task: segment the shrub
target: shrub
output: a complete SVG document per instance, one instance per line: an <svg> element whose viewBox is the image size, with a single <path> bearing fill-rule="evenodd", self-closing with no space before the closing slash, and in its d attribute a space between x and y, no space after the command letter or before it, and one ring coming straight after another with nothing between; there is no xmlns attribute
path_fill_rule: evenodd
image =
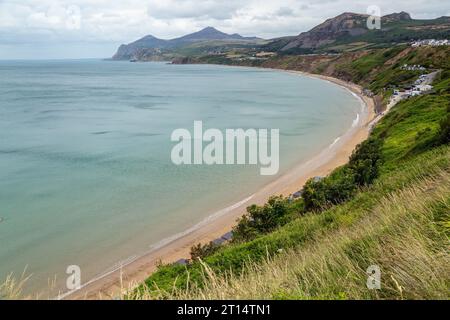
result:
<svg viewBox="0 0 450 320"><path fill-rule="evenodd" d="M206 257L211 255L217 251L220 247L220 245L216 244L212 241L207 244L203 245L199 243L199 244L192 246L190 251L191 259L191 260L195 261L199 259L203 259Z"/></svg>
<svg viewBox="0 0 450 320"><path fill-rule="evenodd" d="M330 176L319 181L311 179L305 184L302 195L304 202L305 211L321 211L326 209L333 205L344 202L345 201L353 196L356 190L353 172L344 167L343 169L337 170Z"/></svg>
<svg viewBox="0 0 450 320"><path fill-rule="evenodd" d="M325 184L322 180L317 182L311 179L306 182L306 183L303 189L302 197L304 201L305 205L305 210L310 211L315 211L324 209L327 205L326 189Z"/></svg>
<svg viewBox="0 0 450 320"><path fill-rule="evenodd" d="M440 130L439 139L441 144L446 144L450 143L450 104L447 108L447 114L445 118L440 122Z"/></svg>
<svg viewBox="0 0 450 320"><path fill-rule="evenodd" d="M305 211L321 211L328 208L333 205L341 203L347 200L353 196L358 186L370 185L379 174L378 170L381 157L381 140L373 138L371 138L358 146L355 150L350 158L349 164L340 169L336 170L332 175L320 181L309 180L305 185L302 196L304 201Z"/></svg>
<svg viewBox="0 0 450 320"><path fill-rule="evenodd" d="M238 222L237 226L233 228L233 241L247 241L253 239L259 235L267 233L273 230L287 221L288 207L288 203L287 199L280 196L274 196L269 199L267 203L263 206L252 205L247 208L247 214L242 217Z"/></svg>
<svg viewBox="0 0 450 320"><path fill-rule="evenodd" d="M363 186L371 184L378 175L378 170L380 162L381 156L381 147L382 143L380 139L371 138L360 144L355 150L352 154L348 165L349 169L353 171L354 179L355 183L359 186Z"/></svg>

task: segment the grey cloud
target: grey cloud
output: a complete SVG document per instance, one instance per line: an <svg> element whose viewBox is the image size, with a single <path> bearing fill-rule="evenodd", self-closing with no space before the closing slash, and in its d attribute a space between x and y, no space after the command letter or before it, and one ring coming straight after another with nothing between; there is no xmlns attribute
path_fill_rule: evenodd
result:
<svg viewBox="0 0 450 320"><path fill-rule="evenodd" d="M15 44L18 48L39 43L44 47L47 43L53 47L57 45L64 46L65 43L85 43L85 51L97 50L100 43L113 47L121 43L129 42L147 34L165 38L177 37L209 25L230 33L236 32L249 36L258 36L268 38L296 34L309 29L326 19L347 11L365 13L368 6L374 4L379 5L383 14L401 11L407 11L417 18L431 18L450 14L450 2L439 0L377 0L375 4L373 0L354 1L350 0L217 0L133 0L121 1L99 0L0 0L0 44L12 44L8 49L10 53ZM67 23L68 19L73 18L73 6L79 9L79 27L71 23Z"/></svg>
<svg viewBox="0 0 450 320"><path fill-rule="evenodd" d="M159 19L201 18L203 19L207 18L216 19L230 19L242 5L242 1L225 1L203 0L176 0L156 1L154 0L149 2L148 11L149 16Z"/></svg>
<svg viewBox="0 0 450 320"><path fill-rule="evenodd" d="M292 8L286 7L281 7L276 11L275 15L278 16L294 16L294 10Z"/></svg>

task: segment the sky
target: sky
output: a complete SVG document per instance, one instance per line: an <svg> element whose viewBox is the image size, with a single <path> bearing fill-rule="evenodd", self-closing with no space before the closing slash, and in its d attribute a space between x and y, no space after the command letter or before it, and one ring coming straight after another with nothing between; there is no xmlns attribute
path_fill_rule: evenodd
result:
<svg viewBox="0 0 450 320"><path fill-rule="evenodd" d="M298 34L311 28L327 19L344 12L367 13L368 6L378 6L382 15L394 12L407 11L415 18L422 19L450 16L450 0L381 0L377 1L331 0L160 0L0 0L0 59L28 59L103 58L112 56L120 44L131 42L145 35L150 34L163 39L173 38L197 31L207 26L212 26L224 32L267 38Z"/></svg>

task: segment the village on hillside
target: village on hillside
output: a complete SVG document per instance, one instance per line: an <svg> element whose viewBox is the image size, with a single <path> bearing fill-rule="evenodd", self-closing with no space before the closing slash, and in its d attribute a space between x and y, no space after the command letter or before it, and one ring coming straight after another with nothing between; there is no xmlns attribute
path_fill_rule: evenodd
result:
<svg viewBox="0 0 450 320"><path fill-rule="evenodd" d="M450 45L450 40L445 39L441 40L433 39L424 39L426 40L421 40L413 41L411 44L412 47L431 46L443 46Z"/></svg>

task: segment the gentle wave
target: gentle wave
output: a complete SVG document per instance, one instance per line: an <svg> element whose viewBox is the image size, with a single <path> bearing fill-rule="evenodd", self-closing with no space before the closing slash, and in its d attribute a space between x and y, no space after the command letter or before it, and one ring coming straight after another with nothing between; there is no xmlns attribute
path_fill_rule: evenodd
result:
<svg viewBox="0 0 450 320"><path fill-rule="evenodd" d="M342 97L342 103L334 103L334 93L341 90L318 82L264 70L265 76L259 71L226 67L206 66L176 67L150 63L137 66L129 63L99 62L99 68L92 61L44 63L26 62L31 68L11 67L12 81L0 84L0 93L13 89L2 102L0 131L5 137L0 143L1 165L8 169L1 174L0 194L8 195L6 204L14 210L4 217L14 216L14 226L1 222L0 227L8 235L0 248L0 256L7 255L11 258L0 265L0 275L7 274L26 258L36 275L27 285L27 291L33 292L47 287L46 277L51 277L73 262L73 252L77 252L79 263L85 268L83 280L101 277L137 259L137 254L156 249L181 237L189 231L160 240L184 229L171 221L192 198L205 199L205 212L192 212L200 222L209 213L216 213L202 223L208 223L218 215L225 214L239 205L243 208L254 200L244 204L239 203L216 212L216 198L231 203L241 200L226 190L231 189L241 194L260 189L266 183L252 178L253 167L239 167L223 180L227 166L201 170L196 167L179 168L173 166L168 156L170 149L170 128L190 127L193 112L202 116L208 125L224 128L247 127L274 127L282 129L280 151L286 161L282 171L311 154L322 138L326 148L338 135L330 154L347 138L339 124L349 127L359 110L356 99L348 94ZM207 95L195 89L209 86L212 80L221 84L221 89L209 91ZM173 217L161 217L160 223L168 228L165 234L152 219L170 211ZM37 246L36 237L45 242L44 236L66 231L62 237L49 237L46 246ZM8 255L32 244L37 248L19 257ZM211 200L205 198L204 180L211 181ZM44 85L48 102L30 97L42 91ZM97 250L79 250L95 246L102 240L105 246L97 249L106 252L94 255ZM20 212L33 212L45 205L45 209L30 218ZM332 117L342 106L349 110L342 117ZM65 292L64 279L59 279L55 287ZM111 217L111 228L103 228L105 216ZM39 259L51 249L55 259ZM109 80L103 86L95 85L98 77ZM242 81L250 84L242 93L238 83ZM148 225L145 235L135 236L144 225ZM80 227L86 236L71 242L72 237L78 237ZM16 85L15 79L21 79L29 90ZM77 207L67 201L77 195ZM33 229L33 234L21 237L27 229ZM365 112L360 111L360 126L365 117ZM56 217L64 229L52 223ZM148 207L155 209L142 218ZM295 90L304 86L313 90ZM247 73L259 74L248 79ZM83 221L83 226L71 221ZM127 81L123 81L123 74L127 74ZM165 110L154 112L160 106ZM231 101L242 100L238 105ZM158 230L159 237L151 231ZM160 136L150 140L151 135Z"/></svg>
<svg viewBox="0 0 450 320"><path fill-rule="evenodd" d="M339 138L336 138L332 144L330 144L329 148L331 148L338 142L340 142L338 141L342 138L341 137L337 137Z"/></svg>
<svg viewBox="0 0 450 320"><path fill-rule="evenodd" d="M230 206L220 210L204 219L202 221L188 229L182 232L178 233L173 236L164 239L149 247L153 250L157 250L174 241L195 231L201 227L208 224L210 222L239 207L253 198L254 194Z"/></svg>
<svg viewBox="0 0 450 320"><path fill-rule="evenodd" d="M352 124L352 126L350 127L354 128L358 126L360 118L360 116L358 113L356 117L353 121Z"/></svg>

